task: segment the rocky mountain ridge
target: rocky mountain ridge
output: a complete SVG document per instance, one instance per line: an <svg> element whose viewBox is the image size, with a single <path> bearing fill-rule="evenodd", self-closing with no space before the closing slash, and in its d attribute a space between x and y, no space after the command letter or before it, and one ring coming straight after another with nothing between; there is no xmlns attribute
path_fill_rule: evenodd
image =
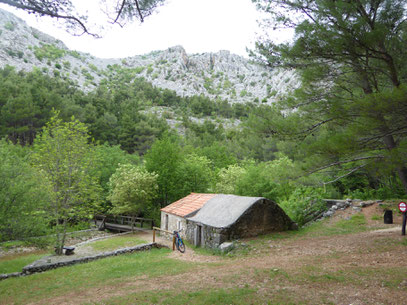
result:
<svg viewBox="0 0 407 305"><path fill-rule="evenodd" d="M24 21L10 13L0 9L0 68L8 65L15 66L17 70L30 71L34 69L39 69L51 75L66 77L75 81L82 89L89 91L96 87L100 81L108 76L108 71L115 68L131 70L133 77L143 77L157 87L171 89L181 96L203 95L213 98L225 99L232 103L261 102L270 104L283 94L298 87L298 79L293 71L273 70L251 62L244 58L226 51L220 51L216 53L188 54L182 46L175 46L163 51L155 51L148 54L118 59L101 59L85 53L69 50L62 42L27 25Z"/></svg>

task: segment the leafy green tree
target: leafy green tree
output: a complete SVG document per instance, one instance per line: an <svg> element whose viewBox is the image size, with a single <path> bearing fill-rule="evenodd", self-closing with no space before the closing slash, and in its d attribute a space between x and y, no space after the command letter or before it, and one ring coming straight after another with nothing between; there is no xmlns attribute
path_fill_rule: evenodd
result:
<svg viewBox="0 0 407 305"><path fill-rule="evenodd" d="M300 226L301 226L313 220L319 216L327 209L326 204L322 199L324 197L322 188L308 187L301 186L297 188L292 192L288 198L279 202L279 204L291 219L295 222Z"/></svg>
<svg viewBox="0 0 407 305"><path fill-rule="evenodd" d="M48 221L45 208L51 198L49 185L38 171L31 167L27 159L27 151L20 146L14 145L9 143L4 140L0 140L0 241L19 239L36 236L44 235L48 230L47 225Z"/></svg>
<svg viewBox="0 0 407 305"><path fill-rule="evenodd" d="M156 141L144 157L146 170L158 174L159 195L161 204L162 207L173 201L182 197L182 191L180 191L181 182L180 180L181 174L179 170L180 169L180 165L183 160L180 147L178 142L178 138L166 134L162 139Z"/></svg>
<svg viewBox="0 0 407 305"><path fill-rule="evenodd" d="M152 204L152 201L156 196L158 188L157 181L158 175L154 173L150 173L145 170L130 164L120 164L117 170L111 177L108 184L110 191L108 198L112 203L114 207L109 211L113 214L124 214L137 215L137 216L145 214L148 209Z"/></svg>
<svg viewBox="0 0 407 305"><path fill-rule="evenodd" d="M54 221L57 235L56 246L56 250L58 254L62 254L64 244L67 230L68 222L73 219L88 217L91 210L99 198L99 188L94 177L89 176L91 169L94 164L93 159L93 147L88 143L89 137L87 129L84 124L73 118L69 122L63 123L56 113L51 119L42 132L35 140L32 155L32 164L44 175L51 185L52 191L52 199L48 207L48 212Z"/></svg>
<svg viewBox="0 0 407 305"><path fill-rule="evenodd" d="M279 202L280 200L289 196L293 190L294 186L292 180L293 180L295 171L293 162L285 156L281 156L280 158L269 162L262 162L258 163L252 162L246 162L245 167L245 174L240 177L240 179L236 180L236 190L238 195L253 196L261 196Z"/></svg>
<svg viewBox="0 0 407 305"><path fill-rule="evenodd" d="M213 175L211 163L207 158L203 156L199 156L195 154L189 154L184 157L183 161L180 165L180 169L179 170L182 176L181 179L182 185L183 195L186 195L192 192L203 193L207 192L213 179Z"/></svg>
<svg viewBox="0 0 407 305"><path fill-rule="evenodd" d="M242 178L246 173L246 169L238 165L231 165L231 166L221 169L218 176L218 180L215 187L215 191L218 193L231 194L238 194L237 187L237 182L242 179Z"/></svg>
<svg viewBox="0 0 407 305"><path fill-rule="evenodd" d="M92 169L91 174L94 177L98 177L98 182L103 191L102 192L101 205L100 207L102 212L107 212L111 207L111 202L107 199L109 191L109 187L108 184L111 177L116 171L120 164L127 164L136 165L140 164L140 157L136 154L129 154L122 150L121 150L119 146L110 146L106 143L102 145L95 146L94 151L95 165Z"/></svg>
<svg viewBox="0 0 407 305"><path fill-rule="evenodd" d="M211 146L207 146L203 147L197 149L197 153L200 155L204 156L210 160L213 165L214 169L221 169L237 163L236 157L230 153L223 143L219 142L214 142Z"/></svg>
<svg viewBox="0 0 407 305"><path fill-rule="evenodd" d="M284 99L269 111L262 109L257 112L258 130L264 134L286 136L297 141L299 151L306 153L308 165L316 170L324 170L336 167L341 170L347 168L347 173L337 175L327 182L334 182L361 169L391 170L396 173L407 192L407 145L406 141L407 127L406 113L407 73L405 40L407 36L405 0L394 0L329 1L279 0L271 1L260 0L256 1L260 8L271 15L272 26L285 25L296 29L293 43L276 44L271 41L261 41L257 43L257 53L268 65L289 68L295 68L301 78L301 87L292 97Z"/></svg>

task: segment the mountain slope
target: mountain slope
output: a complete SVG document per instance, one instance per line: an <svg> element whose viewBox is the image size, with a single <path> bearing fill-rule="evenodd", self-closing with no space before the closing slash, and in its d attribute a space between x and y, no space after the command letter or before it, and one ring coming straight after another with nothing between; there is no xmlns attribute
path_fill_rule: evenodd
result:
<svg viewBox="0 0 407 305"><path fill-rule="evenodd" d="M8 65L15 66L19 70L31 71L36 67L47 73L72 79L82 88L88 91L93 89L103 78L107 78L112 67L131 70L133 77L143 77L157 87L171 89L181 96L190 96L202 94L211 98L219 98L241 103L256 101L271 103L280 95L298 86L298 81L294 71L272 70L251 62L240 56L232 54L228 51L222 51L215 53L187 54L183 47L176 46L163 51L155 51L148 54L135 56L122 59L100 59L85 53L69 50L62 42L27 25L24 21L10 13L0 9L0 68Z"/></svg>

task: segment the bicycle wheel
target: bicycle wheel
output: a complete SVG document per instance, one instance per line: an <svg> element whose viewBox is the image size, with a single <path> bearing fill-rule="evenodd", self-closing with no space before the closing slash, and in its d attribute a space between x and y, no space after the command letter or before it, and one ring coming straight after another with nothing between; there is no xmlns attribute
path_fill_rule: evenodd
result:
<svg viewBox="0 0 407 305"><path fill-rule="evenodd" d="M183 239L178 239L177 245L177 249L182 253L186 252L185 251L185 246L182 240Z"/></svg>

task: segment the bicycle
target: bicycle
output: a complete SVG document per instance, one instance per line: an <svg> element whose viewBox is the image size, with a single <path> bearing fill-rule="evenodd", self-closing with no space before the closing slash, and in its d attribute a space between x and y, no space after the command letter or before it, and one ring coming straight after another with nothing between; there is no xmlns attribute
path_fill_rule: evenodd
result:
<svg viewBox="0 0 407 305"><path fill-rule="evenodd" d="M185 251L185 245L182 239L179 234L182 230L182 229L179 231L174 231L174 233L173 233L175 237L175 243L177 250L181 252L182 253L186 252Z"/></svg>

